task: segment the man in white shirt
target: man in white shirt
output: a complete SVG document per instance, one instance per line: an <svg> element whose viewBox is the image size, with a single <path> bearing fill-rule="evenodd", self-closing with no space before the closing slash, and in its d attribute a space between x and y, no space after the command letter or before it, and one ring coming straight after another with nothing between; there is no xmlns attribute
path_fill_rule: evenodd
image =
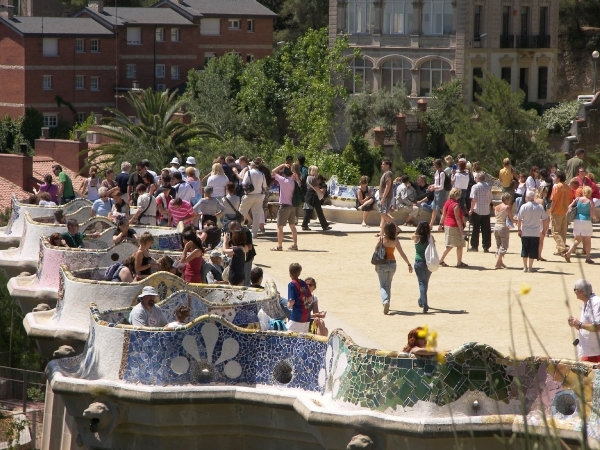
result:
<svg viewBox="0 0 600 450"><path fill-rule="evenodd" d="M129 320L133 326L162 327L166 326L168 322L162 311L155 303L158 297L158 294L155 288L151 286L145 286L138 298L138 303L131 311Z"/></svg>
<svg viewBox="0 0 600 450"><path fill-rule="evenodd" d="M575 341L578 348L578 355L582 361L600 363L600 298L593 293L591 282L583 279L578 279L574 285L574 292L578 300L582 300L583 304L579 320L572 316L568 318L568 324L572 327L578 330L578 339Z"/></svg>
<svg viewBox="0 0 600 450"><path fill-rule="evenodd" d="M539 258L539 249L540 233L545 234L548 228L548 216L542 205L535 202L535 192L527 192L526 197L527 203L521 206L518 215L518 234L521 238L522 244L521 256L523 259L523 272L532 272L533 261Z"/></svg>
<svg viewBox="0 0 600 450"><path fill-rule="evenodd" d="M137 206L137 210L135 214L130 220L130 224L134 224L138 223L144 225L149 225L156 226L157 205L155 199L151 194L147 192L147 187L143 184L139 184L136 189L138 195Z"/></svg>
<svg viewBox="0 0 600 450"><path fill-rule="evenodd" d="M470 251L478 251L479 243L479 235L481 231L483 251L487 253L491 245L491 234L490 215L491 211L490 204L492 203L493 197L491 188L486 181L486 176L482 171L476 175L475 181L478 181L472 188L470 196L471 200L471 204L469 214L472 226L471 243L471 247Z"/></svg>
<svg viewBox="0 0 600 450"><path fill-rule="evenodd" d="M400 180L401 182L397 189L395 201L397 211L405 210L408 211L408 216L405 222L405 225L412 224L414 218L419 214L419 209L416 205L416 191L411 183L408 175L403 175Z"/></svg>
<svg viewBox="0 0 600 450"><path fill-rule="evenodd" d="M259 165L255 159L250 165L250 169L245 174L242 183L246 193L242 199L239 210L242 215L246 216L250 211L252 215L252 237L256 239L258 232L261 219L261 215L264 214L263 207L264 194L267 190L266 180L263 173L258 169ZM252 187L251 191L248 190Z"/></svg>
<svg viewBox="0 0 600 450"><path fill-rule="evenodd" d="M176 193L175 198L180 198L191 203L191 199L195 197L195 192L192 186L182 180L181 172L177 171L172 175L171 184Z"/></svg>

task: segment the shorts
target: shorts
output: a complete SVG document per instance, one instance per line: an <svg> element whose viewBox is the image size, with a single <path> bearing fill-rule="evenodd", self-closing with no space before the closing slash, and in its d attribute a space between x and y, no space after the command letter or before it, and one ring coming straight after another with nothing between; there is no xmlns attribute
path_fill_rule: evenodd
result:
<svg viewBox="0 0 600 450"><path fill-rule="evenodd" d="M444 226L445 236L445 243L446 247L466 247L466 242L463 237L458 227Z"/></svg>
<svg viewBox="0 0 600 450"><path fill-rule="evenodd" d="M308 333L309 331L310 322L300 323L302 322L296 322L289 320L288 321L286 325L288 331L291 331L301 333Z"/></svg>
<svg viewBox="0 0 600 450"><path fill-rule="evenodd" d="M539 246L540 238L536 237L522 236L521 238L522 244L521 257L526 258L537 259L539 256Z"/></svg>
<svg viewBox="0 0 600 450"><path fill-rule="evenodd" d="M579 236L586 237L591 237L593 234L593 228L591 220L573 220L573 236L575 237Z"/></svg>
<svg viewBox="0 0 600 450"><path fill-rule="evenodd" d="M296 219L296 208L290 205L280 205L278 210L277 217L277 227L284 227L286 224L295 225Z"/></svg>
<svg viewBox="0 0 600 450"><path fill-rule="evenodd" d="M435 191L434 196L434 200L432 204L432 209L435 210L442 210L446 201L448 196L448 192L442 189L443 190Z"/></svg>
<svg viewBox="0 0 600 450"><path fill-rule="evenodd" d="M379 203L379 212L382 214L386 214L391 213L391 209L392 199L391 197L389 198L380 200Z"/></svg>

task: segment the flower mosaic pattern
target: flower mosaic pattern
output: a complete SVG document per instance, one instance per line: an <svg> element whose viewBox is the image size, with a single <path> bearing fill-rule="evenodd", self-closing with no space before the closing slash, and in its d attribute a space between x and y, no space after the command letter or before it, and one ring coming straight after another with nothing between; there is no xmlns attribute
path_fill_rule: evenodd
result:
<svg viewBox="0 0 600 450"><path fill-rule="evenodd" d="M338 397L340 386L340 378L346 373L348 366L348 356L346 352L346 348L338 336L334 335L330 340L327 348L325 360L325 367L319 371L319 386L325 390L331 390L334 399Z"/></svg>
<svg viewBox="0 0 600 450"><path fill-rule="evenodd" d="M20 214L20 209L21 209L18 203L18 201L15 195L13 193L12 200L12 213L8 223L5 230L5 234L7 235L11 235L12 233L12 228L16 220L19 218Z"/></svg>

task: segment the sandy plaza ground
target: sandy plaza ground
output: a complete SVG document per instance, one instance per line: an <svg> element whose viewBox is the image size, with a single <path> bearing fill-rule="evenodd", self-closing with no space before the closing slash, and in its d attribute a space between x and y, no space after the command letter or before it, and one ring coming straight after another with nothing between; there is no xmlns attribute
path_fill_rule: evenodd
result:
<svg viewBox="0 0 600 450"><path fill-rule="evenodd" d="M288 265L297 261L303 266L302 278L311 276L316 279L319 308L327 310L326 323L330 331L341 327L360 345L377 349L402 350L409 330L426 324L439 333L438 348L451 351L466 342L479 342L488 344L507 356L515 348L517 356L546 356L575 359L575 349L572 344L576 336L566 322L570 314L579 317L582 303L573 295L573 282L579 278L588 278L596 290L600 290L600 243L597 233L592 239L592 259L597 258L595 265L584 264L583 256L572 257L570 265L556 255L554 239L546 237L543 254L548 262L535 262L536 273L523 273L520 255L521 243L516 231L511 232L509 249L505 259L507 269L495 270L495 243L492 235L492 253L465 252L462 260L470 266L462 269L456 268L456 251L452 251L445 260L451 267L442 267L431 275L428 298L430 309L425 315L417 304L419 295L416 275L408 273L406 264L396 255L398 267L393 281L389 316L384 316L379 293L378 277L370 261L376 242L377 228L364 228L359 225L332 224L333 229L322 233L317 222L311 222L312 231L301 231L299 225L298 252L286 250L291 244L290 228L285 229L284 252L269 251L277 244L275 223L266 224L266 234L255 239L257 254L254 263L264 269L267 278L273 278L282 294L287 295ZM411 236L415 228L403 227L403 231L398 237L412 265L415 253ZM439 255L443 250L444 234L434 233ZM522 310L517 297L524 282L532 290L521 297Z"/></svg>

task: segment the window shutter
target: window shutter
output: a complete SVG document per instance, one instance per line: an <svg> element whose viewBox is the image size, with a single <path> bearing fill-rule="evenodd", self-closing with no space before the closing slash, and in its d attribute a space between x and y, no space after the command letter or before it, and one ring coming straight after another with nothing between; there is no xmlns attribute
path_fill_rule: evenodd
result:
<svg viewBox="0 0 600 450"><path fill-rule="evenodd" d="M220 18L209 18L207 19L201 19L201 24L200 29L202 35L220 35Z"/></svg>
<svg viewBox="0 0 600 450"><path fill-rule="evenodd" d="M56 38L43 38L43 55L46 56L57 56L58 54L58 39Z"/></svg>

